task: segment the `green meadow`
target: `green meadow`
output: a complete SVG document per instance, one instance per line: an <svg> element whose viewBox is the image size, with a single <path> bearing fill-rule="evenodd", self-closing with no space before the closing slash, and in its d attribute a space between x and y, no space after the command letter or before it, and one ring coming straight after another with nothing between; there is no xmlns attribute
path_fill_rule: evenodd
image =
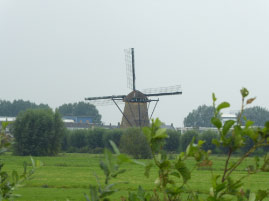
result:
<svg viewBox="0 0 269 201"><path fill-rule="evenodd" d="M43 165L42 167L38 168L32 178L24 183L24 185L18 188L14 193L22 195L15 200L28 201L40 201L85 200L84 193L89 193L89 185L97 184L96 177L97 174L102 184L104 180L104 176L99 166L99 161L102 159L103 155L85 154L60 154L55 157L32 157L36 160L42 161ZM144 176L144 169L142 166L131 164L126 164L122 166L128 170L115 179L110 181L111 183L116 182L128 182L128 184L119 184L116 188L121 190L112 196L113 200L120 200L120 197L128 194L128 191L135 191L140 184L145 189L150 191L154 189L154 181L157 176L157 169L152 168L149 179ZM189 185L202 194L209 191L212 172L207 169L193 171ZM249 188L253 191L260 189L267 189L269 186L269 173L265 172L261 172L250 176L245 179L244 190ZM0 155L5 164L4 169L9 171L16 170L19 172L23 171L22 165L25 160L29 165L29 169L31 162L30 157L13 156L9 153L4 155ZM221 174L224 166L225 159L224 157L212 156L213 162L212 170L214 174ZM233 176L240 177L246 174L245 170L248 165L253 164L254 158L248 158L238 169ZM195 161L189 160L187 165L191 166ZM148 160L139 160L146 163ZM232 160L236 160L235 156Z"/></svg>

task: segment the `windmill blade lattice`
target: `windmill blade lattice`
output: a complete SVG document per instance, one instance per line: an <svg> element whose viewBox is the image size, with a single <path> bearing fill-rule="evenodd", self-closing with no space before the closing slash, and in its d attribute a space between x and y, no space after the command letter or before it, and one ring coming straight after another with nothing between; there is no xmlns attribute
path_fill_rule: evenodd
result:
<svg viewBox="0 0 269 201"><path fill-rule="evenodd" d="M131 49L126 49L124 50L125 54L125 58L126 68L127 84L127 88L132 89L133 89L133 76L132 61L132 53Z"/></svg>
<svg viewBox="0 0 269 201"><path fill-rule="evenodd" d="M142 90L143 93L147 96L156 96L169 95L173 95L182 94L182 92L181 85L174 85L176 86L163 87L155 88L151 88Z"/></svg>
<svg viewBox="0 0 269 201"><path fill-rule="evenodd" d="M115 105L115 104L112 99L100 99L98 100L89 100L89 104L90 103L96 106L106 106ZM125 103L121 100L123 99L114 99L115 102L119 105L121 105Z"/></svg>

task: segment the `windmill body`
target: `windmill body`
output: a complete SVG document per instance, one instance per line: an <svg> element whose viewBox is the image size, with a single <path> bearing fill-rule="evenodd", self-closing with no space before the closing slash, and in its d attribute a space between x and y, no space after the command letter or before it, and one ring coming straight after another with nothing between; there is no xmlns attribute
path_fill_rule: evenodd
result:
<svg viewBox="0 0 269 201"><path fill-rule="evenodd" d="M130 127L130 125L134 126L135 127L141 127L148 126L149 124L148 109L148 105L149 99L141 92L137 90L134 90L126 96L123 100L125 103L122 120L121 123L121 127L124 128Z"/></svg>
<svg viewBox="0 0 269 201"><path fill-rule="evenodd" d="M182 94L181 88L179 85L170 87L165 87L154 89L143 90L143 92L136 90L135 83L135 74L134 49L133 48L125 50L125 56L127 71L127 83L129 87L132 91L127 95L109 96L96 97L84 98L87 100L93 103L93 104L99 101L104 100L108 100L113 101L119 110L122 114L121 128L134 127L143 127L149 125L149 119L151 119L159 99L150 99L150 97L155 97L167 95L177 95ZM148 109L151 102L156 102L150 117L149 118L149 114ZM124 110L122 111L117 102L120 101L124 103Z"/></svg>

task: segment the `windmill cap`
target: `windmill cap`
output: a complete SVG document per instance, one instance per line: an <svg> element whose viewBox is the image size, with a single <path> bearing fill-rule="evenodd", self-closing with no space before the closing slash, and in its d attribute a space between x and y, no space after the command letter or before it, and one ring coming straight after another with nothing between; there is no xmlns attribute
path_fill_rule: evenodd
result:
<svg viewBox="0 0 269 201"><path fill-rule="evenodd" d="M141 92L137 90L135 90L133 91L127 95L124 99L124 102L148 102L148 99L146 95Z"/></svg>

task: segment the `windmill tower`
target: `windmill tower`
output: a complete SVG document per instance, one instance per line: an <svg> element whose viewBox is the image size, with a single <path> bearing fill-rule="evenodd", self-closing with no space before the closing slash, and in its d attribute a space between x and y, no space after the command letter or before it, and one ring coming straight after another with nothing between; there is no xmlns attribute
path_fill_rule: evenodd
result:
<svg viewBox="0 0 269 201"><path fill-rule="evenodd" d="M127 72L127 83L128 87L132 90L128 95L108 96L96 97L85 98L85 100L91 101L93 104L101 100L108 100L113 101L119 110L122 114L121 128L134 127L143 127L149 125L149 118L150 120L152 116L159 100L160 99L150 99L150 97L155 97L169 95L177 95L182 94L181 88L179 85L170 87L164 87L155 89L151 89L143 90L142 92L136 89L135 80L135 67L134 52L134 48L125 50L125 57ZM151 114L150 118L148 113L149 109L150 102L155 102L155 104ZM119 101L125 104L123 112L117 102Z"/></svg>

